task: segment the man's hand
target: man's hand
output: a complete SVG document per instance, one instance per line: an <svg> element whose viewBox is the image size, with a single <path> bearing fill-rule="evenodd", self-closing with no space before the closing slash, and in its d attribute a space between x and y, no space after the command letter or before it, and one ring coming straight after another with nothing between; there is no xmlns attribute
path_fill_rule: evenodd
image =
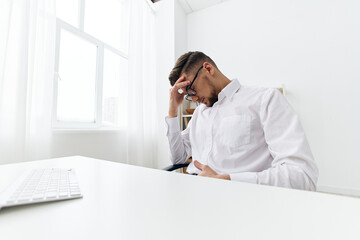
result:
<svg viewBox="0 0 360 240"><path fill-rule="evenodd" d="M187 79L183 76L181 76L170 90L170 94L169 111L169 118L172 118L177 116L178 108L183 101L186 93L186 86L190 85L191 82L186 80ZM182 89L182 93L177 92L179 91L177 90Z"/></svg>
<svg viewBox="0 0 360 240"><path fill-rule="evenodd" d="M217 173L207 165L202 164L196 160L194 162L195 167L202 171L201 174L198 175L201 176L216 178L227 180L231 180L230 177L230 175L222 175Z"/></svg>

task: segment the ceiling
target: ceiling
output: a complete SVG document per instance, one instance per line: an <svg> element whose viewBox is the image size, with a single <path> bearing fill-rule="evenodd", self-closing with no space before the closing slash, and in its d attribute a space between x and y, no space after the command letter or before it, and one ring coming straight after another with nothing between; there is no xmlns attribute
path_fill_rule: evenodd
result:
<svg viewBox="0 0 360 240"><path fill-rule="evenodd" d="M228 0L179 0L180 3L186 13L189 13L197 11L219 3L227 1Z"/></svg>

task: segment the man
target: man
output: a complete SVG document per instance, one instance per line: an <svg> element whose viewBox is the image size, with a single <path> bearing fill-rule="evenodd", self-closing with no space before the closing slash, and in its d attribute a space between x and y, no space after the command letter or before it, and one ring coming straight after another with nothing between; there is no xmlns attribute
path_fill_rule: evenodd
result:
<svg viewBox="0 0 360 240"><path fill-rule="evenodd" d="M222 179L269 185L315 191L318 175L318 170L314 160L307 140L297 115L281 93L277 89L241 86L237 79L231 81L220 72L213 60L202 52L188 52L179 58L169 76L172 87L170 91L169 114L166 120L168 127L167 135L170 143L171 159L174 164L184 163L191 155L193 160L187 171L191 174ZM186 129L181 133L177 117L178 109L185 97L188 100L201 103L196 109Z"/></svg>

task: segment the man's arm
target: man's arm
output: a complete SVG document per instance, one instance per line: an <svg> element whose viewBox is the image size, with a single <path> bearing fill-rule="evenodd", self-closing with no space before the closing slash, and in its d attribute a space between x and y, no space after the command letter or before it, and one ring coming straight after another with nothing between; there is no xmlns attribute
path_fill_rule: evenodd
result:
<svg viewBox="0 0 360 240"><path fill-rule="evenodd" d="M198 169L202 171L199 175L200 176L216 178L226 180L231 180L251 183L269 185L283 187L315 191L316 187L303 171L299 167L295 166L286 166L282 165L278 166L265 170L261 172L249 172L229 174L219 174L207 165L202 164L195 160L194 164Z"/></svg>
<svg viewBox="0 0 360 240"><path fill-rule="evenodd" d="M170 150L171 156L171 160L173 164L180 164L185 162L191 155L191 147L189 137L190 128L191 124L191 119L190 121L187 128L182 132L180 130L179 122L177 117L173 118L168 118L167 116L166 120L167 126L167 135L169 143Z"/></svg>
<svg viewBox="0 0 360 240"><path fill-rule="evenodd" d="M181 105L184 99L185 89L191 82L186 80L185 76L181 76L176 82L169 92L170 97L169 102L169 114L166 118L167 128L167 135L169 143L171 156L171 160L173 164L177 164L184 163L191 155L191 150L189 136L191 121L189 123L187 128L181 134L179 123L177 116L179 106ZM181 89L181 91L178 90Z"/></svg>

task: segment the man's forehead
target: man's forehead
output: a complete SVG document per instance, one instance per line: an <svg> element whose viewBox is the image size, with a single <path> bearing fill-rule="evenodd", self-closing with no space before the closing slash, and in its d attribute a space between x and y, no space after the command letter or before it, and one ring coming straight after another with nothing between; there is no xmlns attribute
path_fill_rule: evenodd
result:
<svg viewBox="0 0 360 240"><path fill-rule="evenodd" d="M181 78L182 76L185 77L186 80L190 80L190 81L194 78L195 74L191 73L187 73L183 72L180 76Z"/></svg>

